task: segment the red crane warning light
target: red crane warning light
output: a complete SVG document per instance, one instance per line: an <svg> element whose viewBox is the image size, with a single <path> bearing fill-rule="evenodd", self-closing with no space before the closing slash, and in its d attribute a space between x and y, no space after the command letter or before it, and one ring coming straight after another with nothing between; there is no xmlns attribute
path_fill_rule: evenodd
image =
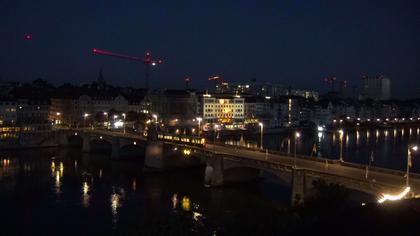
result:
<svg viewBox="0 0 420 236"><path fill-rule="evenodd" d="M184 79L186 87L187 90L189 87L189 83L193 80L189 77L188 77Z"/></svg>
<svg viewBox="0 0 420 236"><path fill-rule="evenodd" d="M110 56L123 59L143 62L143 63L145 67L145 86L148 90L149 86L150 68L151 66L155 66L163 63L163 60L159 59L157 60L152 58L151 54L150 52L146 52L144 56L145 57L140 57L132 56L105 50L94 48L93 47L92 52L95 56L97 54L101 55Z"/></svg>
<svg viewBox="0 0 420 236"><path fill-rule="evenodd" d="M329 85L331 85L331 91L334 92L335 88L334 90L335 86L335 83L337 79L335 76L333 77L328 77L324 78L324 82Z"/></svg>

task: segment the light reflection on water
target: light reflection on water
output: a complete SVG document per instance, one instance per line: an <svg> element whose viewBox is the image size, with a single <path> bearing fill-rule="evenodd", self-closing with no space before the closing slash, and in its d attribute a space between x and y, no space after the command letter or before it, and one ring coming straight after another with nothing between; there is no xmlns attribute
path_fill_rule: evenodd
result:
<svg viewBox="0 0 420 236"><path fill-rule="evenodd" d="M55 173L55 191L58 196L61 192L61 188L60 173L61 172L57 171Z"/></svg>
<svg viewBox="0 0 420 236"><path fill-rule="evenodd" d="M177 194L175 192L172 197L172 208L175 209L177 208L178 202Z"/></svg>
<svg viewBox="0 0 420 236"><path fill-rule="evenodd" d="M190 211L191 209L191 207L190 198L186 196L185 195L182 199L182 209L186 211Z"/></svg>
<svg viewBox="0 0 420 236"><path fill-rule="evenodd" d="M118 221L118 216L119 210L122 206L122 202L124 197L124 190L123 188L119 188L119 193L115 187L111 187L113 188L113 191L110 197L110 204L112 215L112 222L114 226L115 227Z"/></svg>
<svg viewBox="0 0 420 236"><path fill-rule="evenodd" d="M82 204L84 207L88 207L89 206L90 196L90 188L89 184L85 181L84 183L83 181L82 192Z"/></svg>
<svg viewBox="0 0 420 236"><path fill-rule="evenodd" d="M184 217L198 227L206 222L212 222L216 225L222 221L219 216L228 212L232 218L234 212L239 212L245 206L251 206L260 209L271 209L289 203L289 193L282 188L277 186L271 190L272 184L255 183L244 185L239 188L219 189L208 189L203 187L203 169L185 170L172 173L146 174L139 171L142 167L140 163L111 161L109 156L99 155L85 155L78 151L73 152L45 151L41 150L16 152L10 157L0 151L0 196L7 196L9 201L0 201L0 209L5 212L15 212L9 216L20 225L29 225L28 232L21 235L30 235L33 229L37 227L48 235L64 229L76 231L82 225L89 225L93 232L101 231L102 235L108 235L121 229L134 222L147 222L151 212L155 214L172 214L178 217ZM23 199L30 199L31 208L27 207L29 203L23 203ZM67 229L68 222L75 225L74 229ZM50 228L44 229L45 222L49 222Z"/></svg>
<svg viewBox="0 0 420 236"><path fill-rule="evenodd" d="M197 223L199 225L204 225L203 221L205 217L201 211L200 206L198 203L194 203L189 196L183 196L181 202L181 209L186 212L190 212L192 217L193 222ZM171 199L172 203L172 207L175 211L176 210L178 206L178 194L174 193Z"/></svg>

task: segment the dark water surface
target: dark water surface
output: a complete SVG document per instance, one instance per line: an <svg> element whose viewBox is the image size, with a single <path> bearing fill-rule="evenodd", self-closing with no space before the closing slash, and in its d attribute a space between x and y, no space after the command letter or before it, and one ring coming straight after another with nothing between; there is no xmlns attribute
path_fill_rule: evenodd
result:
<svg viewBox="0 0 420 236"><path fill-rule="evenodd" d="M235 222L241 222L241 217L252 217L253 212L261 212L268 217L274 217L289 204L290 188L279 184L275 178L269 177L262 181L221 188L203 188L203 168L198 168L165 172L144 172L142 161L133 159L116 161L110 159L109 155L91 155L83 154L77 149L37 149L32 150L0 152L0 235L155 235L161 227L173 228L168 232L177 232L181 235L186 233L205 232L210 235L223 235L224 228L240 226ZM256 224L263 219L255 219Z"/></svg>

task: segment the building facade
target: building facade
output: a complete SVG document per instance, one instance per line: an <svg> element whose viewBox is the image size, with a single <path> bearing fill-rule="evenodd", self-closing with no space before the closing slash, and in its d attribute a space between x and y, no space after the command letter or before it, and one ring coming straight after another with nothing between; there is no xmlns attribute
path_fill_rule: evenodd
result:
<svg viewBox="0 0 420 236"><path fill-rule="evenodd" d="M243 127L244 123L245 113L245 107L244 105L245 99L237 95L236 96L226 95L217 95L203 94L202 101L202 106L201 110L204 123L215 124L221 124L227 127L236 128Z"/></svg>
<svg viewBox="0 0 420 236"><path fill-rule="evenodd" d="M386 78L382 76L377 76L375 77L363 77L363 84L362 88L361 99L386 100L389 100L391 97L391 82L389 78Z"/></svg>

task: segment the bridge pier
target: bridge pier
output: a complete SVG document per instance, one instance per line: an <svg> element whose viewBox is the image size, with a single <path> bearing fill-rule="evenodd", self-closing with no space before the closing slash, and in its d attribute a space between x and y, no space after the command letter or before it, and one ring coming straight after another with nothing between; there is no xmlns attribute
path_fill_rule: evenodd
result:
<svg viewBox="0 0 420 236"><path fill-rule="evenodd" d="M111 158L115 159L119 158L120 154L120 138L118 137L112 137L112 147Z"/></svg>
<svg viewBox="0 0 420 236"><path fill-rule="evenodd" d="M82 148L82 152L86 152L87 153L91 151L90 138L90 136L86 134L83 134L82 137L83 141Z"/></svg>
<svg viewBox="0 0 420 236"><path fill-rule="evenodd" d="M224 184L223 171L223 158L219 158L215 157L217 158L212 158L209 163L207 161L204 175L204 184L206 187L217 186L221 186Z"/></svg>
<svg viewBox="0 0 420 236"><path fill-rule="evenodd" d="M156 141L152 141L147 144L146 148L145 159L145 166L159 169L163 169L164 168L163 157L163 142Z"/></svg>
<svg viewBox="0 0 420 236"><path fill-rule="evenodd" d="M64 147L69 145L68 136L67 138L67 133L65 132L58 132L58 145L63 147L64 145Z"/></svg>
<svg viewBox="0 0 420 236"><path fill-rule="evenodd" d="M291 201L291 205L294 206L300 205L304 203L305 193L306 183L306 179L305 170L303 169L299 169L293 168L292 173L292 186Z"/></svg>
<svg viewBox="0 0 420 236"><path fill-rule="evenodd" d="M217 186L221 186L226 184L230 184L244 182L252 181L261 178L261 170L255 168L249 167L238 166L236 162L225 162L224 158L220 156L214 156L207 159L204 175L204 184L206 187Z"/></svg>

